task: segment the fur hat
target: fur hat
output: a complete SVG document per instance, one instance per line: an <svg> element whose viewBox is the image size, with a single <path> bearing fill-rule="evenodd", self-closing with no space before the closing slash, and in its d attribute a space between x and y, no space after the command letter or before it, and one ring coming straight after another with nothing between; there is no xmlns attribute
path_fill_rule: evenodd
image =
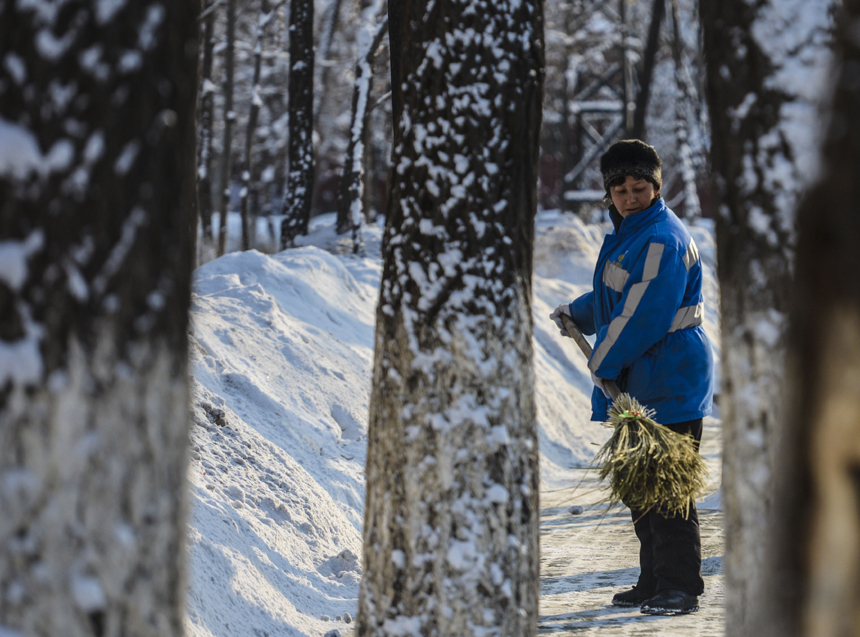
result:
<svg viewBox="0 0 860 637"><path fill-rule="evenodd" d="M623 183L628 176L649 181L659 190L662 184L662 163L655 149L651 146L639 140L632 139L615 142L600 158L600 168L607 194L611 187Z"/></svg>

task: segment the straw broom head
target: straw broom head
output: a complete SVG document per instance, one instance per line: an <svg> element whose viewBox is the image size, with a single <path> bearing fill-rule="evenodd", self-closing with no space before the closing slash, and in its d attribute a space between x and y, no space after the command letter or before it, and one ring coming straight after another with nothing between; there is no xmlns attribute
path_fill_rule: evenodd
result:
<svg viewBox="0 0 860 637"><path fill-rule="evenodd" d="M692 435L679 434L652 420L654 413L627 394L620 394L610 408L607 426L615 427L612 436L595 457L601 481L609 478L609 504L622 502L633 510L645 511L654 508L668 517L676 515L688 516L690 503L704 494L708 472L702 456L698 453Z"/></svg>

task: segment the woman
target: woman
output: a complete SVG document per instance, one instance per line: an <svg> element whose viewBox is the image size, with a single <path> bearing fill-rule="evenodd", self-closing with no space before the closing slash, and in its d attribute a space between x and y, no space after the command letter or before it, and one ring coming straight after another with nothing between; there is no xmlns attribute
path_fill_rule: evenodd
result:
<svg viewBox="0 0 860 637"><path fill-rule="evenodd" d="M592 396L592 420L606 421L609 399L602 382L613 378L621 389L656 411L655 420L675 431L692 434L697 442L701 441L703 417L712 412L713 364L710 342L703 329L702 270L696 246L686 229L661 198L662 163L654 148L636 139L614 143L601 158L600 166L615 232L605 237L594 274L593 291L559 307L550 315L567 337L559 315L568 313L584 334L597 334L589 366L595 386ZM640 542L640 576L633 589L616 594L611 603L621 606L639 606L646 614L681 614L698 610L698 597L703 591L700 536L696 507L692 502L689 517L666 517L656 510L632 511L635 532Z"/></svg>

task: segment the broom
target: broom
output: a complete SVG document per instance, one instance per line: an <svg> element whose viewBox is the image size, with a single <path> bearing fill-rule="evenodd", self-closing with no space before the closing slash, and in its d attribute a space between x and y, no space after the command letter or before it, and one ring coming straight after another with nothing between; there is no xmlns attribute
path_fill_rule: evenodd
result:
<svg viewBox="0 0 860 637"><path fill-rule="evenodd" d="M609 478L609 501L610 505L622 502L632 510L647 511L655 507L668 517L680 514L688 516L690 502L703 495L706 488L707 468L703 458L696 450L694 438L689 434L679 434L653 420L654 411L640 404L635 398L621 392L614 381L608 379L603 383L613 399L606 425L614 428L613 434L595 456L601 482ZM592 358L592 347L569 316L562 314L561 319L565 328L588 359Z"/></svg>

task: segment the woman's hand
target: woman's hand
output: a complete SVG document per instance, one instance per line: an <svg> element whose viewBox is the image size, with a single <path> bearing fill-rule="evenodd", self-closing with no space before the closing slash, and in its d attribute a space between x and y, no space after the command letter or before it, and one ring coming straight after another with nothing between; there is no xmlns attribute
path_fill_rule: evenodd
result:
<svg viewBox="0 0 860 637"><path fill-rule="evenodd" d="M591 377L596 387L599 388L606 398L611 400L612 396L604 384L605 380L597 376L592 372Z"/></svg>
<svg viewBox="0 0 860 637"><path fill-rule="evenodd" d="M564 327L561 317L562 314L566 314L567 316L572 317L568 303L563 303L558 306L549 316L556 324L559 327L561 336L572 337Z"/></svg>

